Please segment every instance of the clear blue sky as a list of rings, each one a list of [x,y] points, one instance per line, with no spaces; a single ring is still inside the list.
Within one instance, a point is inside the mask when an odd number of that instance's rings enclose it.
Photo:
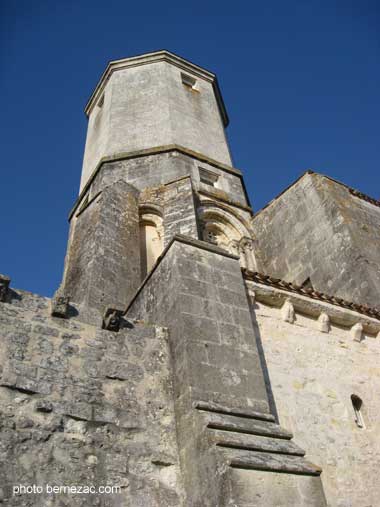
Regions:
[[[298,0],[234,1],[157,1],[134,2],[126,0],[65,0],[2,0],[0,4],[1,126],[0,271],[12,277],[12,286],[50,296],[60,284],[68,232],[67,213],[77,197],[86,129],[83,107],[106,64],[110,60],[163,48],[170,50],[217,73],[230,118],[228,133],[236,166],[244,171],[248,189],[254,208],[258,210],[308,168],[327,174],[376,198],[380,198],[379,135],[380,106],[379,101],[380,70],[379,7],[374,0]]]

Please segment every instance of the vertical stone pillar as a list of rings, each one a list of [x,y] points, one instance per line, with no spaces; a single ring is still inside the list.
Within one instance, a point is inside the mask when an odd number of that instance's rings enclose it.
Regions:
[[[140,282],[139,216],[138,211],[138,192],[135,188],[124,181],[120,180],[103,189],[99,196],[92,201],[79,213],[72,219],[71,229],[63,282],[61,287],[64,294],[70,296],[71,301],[77,304],[83,309],[88,308],[102,312],[106,306],[119,307],[125,307],[137,288]]]

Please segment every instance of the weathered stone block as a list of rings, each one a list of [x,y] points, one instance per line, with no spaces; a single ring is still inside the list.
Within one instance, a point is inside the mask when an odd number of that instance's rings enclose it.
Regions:
[[[104,314],[102,328],[106,330],[117,332],[119,331],[122,322],[123,312],[124,311],[112,308],[108,308]]]
[[[9,277],[5,275],[1,274],[0,275],[0,302],[5,302],[7,299],[10,282],[11,281]]]
[[[53,405],[51,402],[43,400],[38,400],[35,404],[35,410],[39,412],[48,413],[52,412],[53,410]]]
[[[69,307],[69,297],[64,296],[57,293],[54,297],[51,302],[51,312],[52,316],[62,318],[66,318],[68,317]]]

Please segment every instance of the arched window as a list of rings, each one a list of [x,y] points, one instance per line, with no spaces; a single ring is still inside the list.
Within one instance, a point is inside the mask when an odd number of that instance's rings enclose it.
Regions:
[[[361,398],[358,396],[354,394],[351,395],[351,400],[355,416],[355,420],[356,424],[359,428],[365,428],[365,426],[362,411],[362,407],[363,403]]]
[[[141,212],[140,217],[140,253],[141,275],[142,279],[144,279],[154,265],[163,250],[163,233],[162,218],[157,214],[146,210]]]
[[[214,244],[226,249],[228,249],[229,240],[227,236],[220,226],[214,222],[210,221],[205,223],[203,229],[203,240]]]
[[[203,213],[202,220],[203,218],[202,238],[203,240],[217,245],[235,255],[239,256],[241,266],[250,270],[255,271],[256,269],[256,262],[254,252],[254,244],[252,239],[248,235],[245,230],[241,231],[236,225],[231,223],[226,217],[217,215],[210,213]],[[240,227],[243,228],[243,227],[240,223]]]

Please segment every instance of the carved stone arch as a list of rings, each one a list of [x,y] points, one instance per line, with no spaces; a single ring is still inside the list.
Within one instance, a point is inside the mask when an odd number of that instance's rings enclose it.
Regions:
[[[154,265],[157,259],[161,254],[163,250],[164,240],[164,229],[163,224],[162,211],[160,207],[154,204],[148,203],[144,204],[139,207],[140,250],[140,259],[142,280],[147,275]]]
[[[256,270],[256,262],[254,248],[253,234],[247,222],[229,209],[213,202],[204,202],[198,210],[198,214],[202,228],[202,237],[205,241],[209,241],[218,245],[232,253],[240,257],[240,262],[243,267],[252,270]]]
[[[251,225],[249,221],[245,219],[234,210],[222,203],[216,203],[215,201],[211,201],[207,200],[202,202],[198,210],[199,215],[202,220],[202,215],[213,213],[219,217],[223,217],[230,223],[238,230],[240,231],[241,236],[245,236],[250,237],[254,240],[254,233]]]
[[[157,216],[163,219],[163,211],[162,206],[159,205],[155,203],[147,202],[142,203],[144,204],[140,204],[139,208],[139,212],[140,216],[144,215],[145,214],[152,214]]]

